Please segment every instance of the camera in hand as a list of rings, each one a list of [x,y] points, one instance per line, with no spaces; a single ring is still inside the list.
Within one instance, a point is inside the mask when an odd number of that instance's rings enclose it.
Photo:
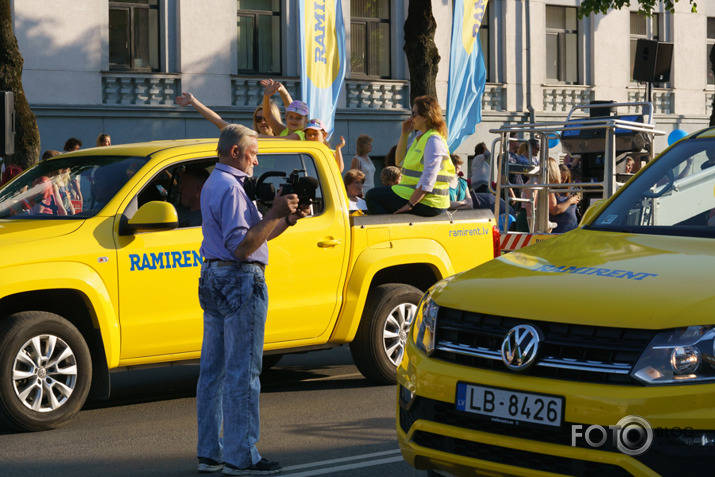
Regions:
[[[301,173],[305,174],[306,170],[293,170],[291,174],[286,178],[286,182],[281,185],[281,195],[293,194],[297,194],[299,199],[299,206],[308,206],[312,204],[315,197],[318,182],[316,178],[300,175]],[[265,182],[269,177],[286,177],[286,173],[281,171],[269,171],[262,174],[258,179],[252,178],[245,179],[244,187],[250,198],[265,206],[270,207],[275,195],[275,188],[274,184]]]
[[[305,173],[305,170],[294,170],[290,175],[282,186],[282,195],[292,194],[294,193],[298,195],[299,201],[299,206],[310,206],[314,200],[318,182],[316,178],[305,176],[300,176],[300,172]]]

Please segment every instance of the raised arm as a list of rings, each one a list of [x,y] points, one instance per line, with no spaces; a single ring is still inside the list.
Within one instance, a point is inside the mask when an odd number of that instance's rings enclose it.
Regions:
[[[292,97],[288,91],[283,84],[279,82],[278,84],[279,84],[278,92],[281,97],[284,107],[288,107],[293,101]]]
[[[413,130],[412,118],[409,118],[402,123],[402,128],[400,137],[397,146],[395,154],[395,165],[401,168],[407,151],[407,144],[410,132]]]
[[[190,93],[185,92],[180,96],[175,99],[176,103],[182,106],[192,105],[195,110],[205,118],[214,124],[220,129],[222,129],[230,123],[225,121],[214,111],[204,105]]]
[[[344,168],[344,163],[342,154],[341,150],[345,145],[345,140],[343,136],[340,136],[340,140],[338,144],[336,145],[335,150],[335,158],[340,172],[343,172]]]
[[[274,116],[273,111],[270,106],[270,98],[282,85],[282,84],[271,79],[260,80],[260,83],[265,88],[264,93],[262,107],[264,116],[268,122],[277,137],[286,127],[282,121]]]

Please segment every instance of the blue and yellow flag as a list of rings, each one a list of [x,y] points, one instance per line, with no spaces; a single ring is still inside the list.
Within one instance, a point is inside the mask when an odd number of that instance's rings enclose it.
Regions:
[[[301,88],[302,100],[308,104],[310,111],[310,118],[319,118],[325,123],[328,133],[332,134],[334,127],[334,119],[338,100],[344,81],[346,65],[345,50],[345,30],[340,0],[299,0],[299,5],[301,52]]]
[[[478,33],[488,0],[467,1],[463,0],[455,0],[451,44],[447,107],[448,147],[450,151],[455,151],[466,138],[475,132],[476,125],[481,122],[481,104],[486,82],[486,71]]]

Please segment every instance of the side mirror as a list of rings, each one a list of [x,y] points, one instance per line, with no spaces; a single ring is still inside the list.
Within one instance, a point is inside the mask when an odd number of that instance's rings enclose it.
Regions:
[[[601,212],[605,205],[607,201],[602,199],[595,202],[590,206],[587,209],[583,215],[579,224],[579,226],[588,224]]]
[[[119,235],[131,235],[142,232],[170,230],[174,229],[178,227],[178,217],[176,209],[172,204],[161,201],[151,201],[140,207],[131,219],[127,219],[123,217],[119,227]]]

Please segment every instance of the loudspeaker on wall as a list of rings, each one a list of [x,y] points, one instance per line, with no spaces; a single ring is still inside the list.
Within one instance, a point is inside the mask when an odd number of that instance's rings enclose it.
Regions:
[[[658,42],[654,40],[638,39],[636,45],[636,50],[633,69],[633,79],[639,81],[652,82],[653,80],[657,56]]]

